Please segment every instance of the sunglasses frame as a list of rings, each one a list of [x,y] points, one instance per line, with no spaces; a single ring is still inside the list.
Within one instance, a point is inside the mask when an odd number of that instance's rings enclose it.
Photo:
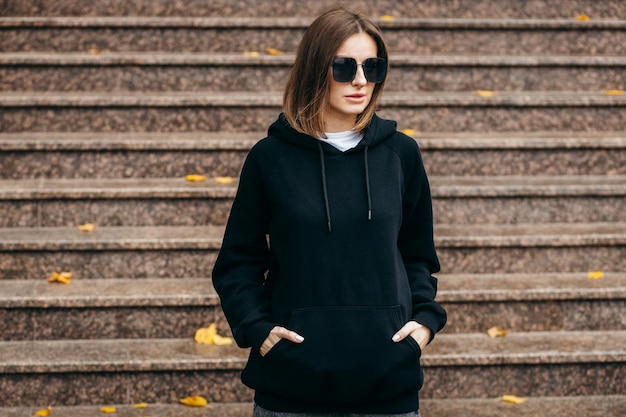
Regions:
[[[332,73],[334,81],[342,83],[351,82],[355,79],[359,65],[363,68],[363,72],[365,77],[368,82],[381,83],[385,80],[387,69],[387,60],[380,57],[367,58],[361,65],[357,63],[356,59],[349,57],[336,57],[332,63]],[[351,71],[351,75],[349,79],[346,77],[338,77],[338,72],[349,68]],[[377,63],[371,68],[365,67],[372,62]],[[381,63],[385,66],[381,72],[378,68]],[[339,67],[343,65],[343,69]]]

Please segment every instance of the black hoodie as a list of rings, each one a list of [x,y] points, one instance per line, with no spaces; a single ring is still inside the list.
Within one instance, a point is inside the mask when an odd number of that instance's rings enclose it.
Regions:
[[[437,280],[430,275],[440,269],[434,245],[431,195],[420,153],[415,141],[396,130],[395,122],[374,117],[357,147],[343,152],[323,141],[295,131],[282,115],[270,126],[268,136],[253,147],[245,161],[220,252],[213,271],[213,282],[237,344],[241,347],[252,347],[248,363],[242,374],[243,382],[255,390],[255,400],[260,406],[274,411],[301,412],[405,413],[418,410],[418,393],[423,381],[419,360],[421,355],[420,347],[411,336],[396,344],[390,339],[407,321],[414,320],[429,328],[433,335],[445,325],[446,313],[435,300]],[[262,358],[258,349],[276,324],[295,331],[304,337],[304,343],[296,344],[283,339]]]

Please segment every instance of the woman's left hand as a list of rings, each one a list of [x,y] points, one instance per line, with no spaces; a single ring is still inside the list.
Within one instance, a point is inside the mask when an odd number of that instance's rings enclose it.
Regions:
[[[431,336],[431,330],[425,326],[422,325],[414,321],[409,321],[391,338],[395,342],[399,342],[408,337],[413,337],[417,342],[422,350],[424,349],[430,340]]]

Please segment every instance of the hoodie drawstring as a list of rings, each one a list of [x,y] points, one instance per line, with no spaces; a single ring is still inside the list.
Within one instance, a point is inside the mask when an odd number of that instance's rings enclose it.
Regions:
[[[372,206],[369,175],[368,160],[368,146],[366,146],[364,152],[365,179],[366,183],[367,200],[368,208],[368,221],[372,221]]]
[[[330,210],[327,186],[327,182],[325,168],[325,161],[323,148],[320,141],[318,142],[318,146],[320,157],[321,171],[321,175],[325,208],[326,214],[328,231],[332,233]],[[369,176],[368,153],[369,146],[364,147],[364,156],[365,176],[367,199],[367,217],[368,221],[372,221],[372,204],[370,182]]]
[[[329,203],[327,189],[327,185],[325,169],[324,153],[322,147],[321,142],[318,142],[318,147],[320,155],[321,170],[323,191],[325,206],[327,221],[328,232],[332,232],[331,225],[331,221]]]

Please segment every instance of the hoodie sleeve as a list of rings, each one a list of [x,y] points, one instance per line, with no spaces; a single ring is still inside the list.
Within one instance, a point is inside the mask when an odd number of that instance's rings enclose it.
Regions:
[[[431,339],[445,325],[447,318],[446,312],[435,299],[437,288],[437,279],[431,275],[439,271],[440,267],[434,244],[432,202],[429,184],[417,143],[411,140],[415,147],[412,159],[407,166],[403,204],[403,219],[398,242],[408,276],[411,289],[413,306],[412,319],[429,328],[432,333]]]
[[[266,236],[269,220],[269,204],[257,153],[252,149],[248,155],[241,172],[240,181],[227,224],[221,248],[212,273],[213,284],[220,298],[223,310],[232,331],[235,340],[240,347],[252,347],[258,350],[274,325],[269,319],[269,295],[265,280],[265,274],[268,269],[270,256]]]

